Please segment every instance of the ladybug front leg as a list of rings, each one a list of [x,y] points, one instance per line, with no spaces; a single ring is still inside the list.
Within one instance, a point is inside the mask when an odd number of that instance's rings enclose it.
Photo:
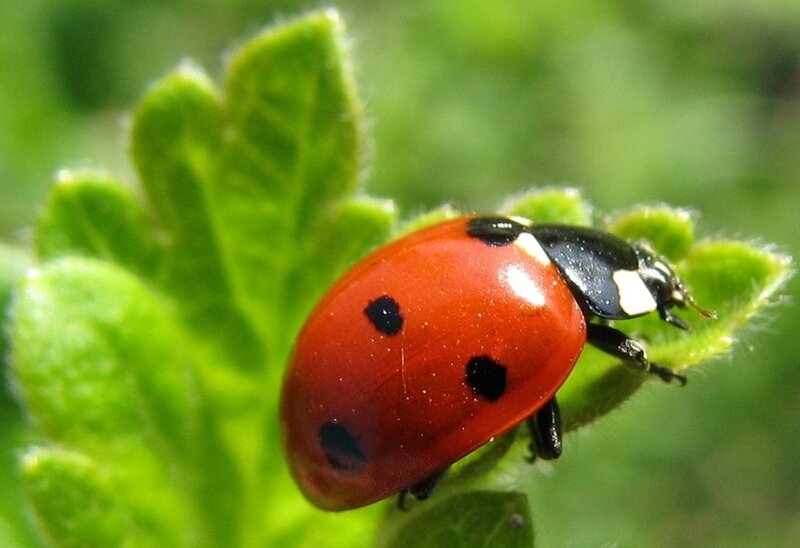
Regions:
[[[675,315],[670,311],[668,307],[661,305],[658,309],[659,315],[662,320],[680,329],[685,330],[689,330],[689,326],[686,321],[679,317]]]
[[[684,376],[676,373],[670,369],[653,363],[648,360],[644,347],[637,341],[629,337],[624,333],[607,325],[588,323],[587,328],[587,341],[600,350],[622,360],[625,364],[647,373],[656,375],[665,382],[678,381],[681,385],[685,385],[687,381]]]
[[[562,450],[562,427],[559,407],[554,396],[550,401],[528,418],[526,422],[529,428],[531,436],[531,442],[529,448],[531,452],[531,456],[529,460],[533,461],[537,457],[547,460],[551,460],[560,457]]]

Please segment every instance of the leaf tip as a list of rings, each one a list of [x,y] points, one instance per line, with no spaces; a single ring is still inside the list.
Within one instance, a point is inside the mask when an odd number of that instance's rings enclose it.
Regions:
[[[55,179],[55,183],[56,187],[67,187],[86,182],[88,180],[94,182],[101,182],[109,180],[113,177],[110,172],[102,168],[84,168],[80,169],[68,168],[61,168],[56,172]]]
[[[31,447],[20,456],[20,465],[23,472],[25,474],[32,472],[39,468],[40,462],[41,448],[37,447]]]
[[[510,197],[503,202],[499,210],[504,213],[524,216],[536,222],[549,222],[563,224],[591,225],[592,211],[591,205],[584,200],[581,189],[574,187],[564,187],[553,185],[533,189]]]

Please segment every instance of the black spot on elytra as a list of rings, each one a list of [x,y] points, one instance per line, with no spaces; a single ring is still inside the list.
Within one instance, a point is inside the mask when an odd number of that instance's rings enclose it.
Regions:
[[[467,223],[466,233],[470,236],[479,239],[487,245],[495,247],[508,245],[515,241],[520,234],[525,230],[525,226],[520,223],[508,218],[502,217],[473,217]]]
[[[369,302],[364,311],[367,317],[374,327],[382,333],[390,336],[398,333],[402,328],[404,319],[400,312],[400,306],[393,298],[388,295],[384,295]]]
[[[478,395],[492,402],[497,400],[504,394],[506,387],[506,367],[484,355],[471,358],[468,363],[466,369],[466,382],[474,391]]]
[[[319,437],[320,445],[330,465],[339,473],[349,475],[359,474],[364,470],[366,463],[366,456],[360,448],[356,439],[343,424],[332,422],[327,422],[319,429]]]

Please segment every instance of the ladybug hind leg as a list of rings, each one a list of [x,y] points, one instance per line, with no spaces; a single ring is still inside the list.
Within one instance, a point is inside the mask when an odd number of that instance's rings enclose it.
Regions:
[[[406,503],[406,498],[408,494],[412,495],[418,500],[424,500],[430,497],[439,481],[440,481],[447,471],[447,467],[445,469],[409,487],[402,490],[399,494],[397,504],[399,509],[404,511],[409,509]]]
[[[554,396],[550,401],[528,418],[526,423],[530,431],[531,441],[529,448],[531,454],[528,460],[532,462],[538,457],[547,460],[557,459],[562,454],[562,427],[559,407]]]
[[[650,362],[643,346],[637,341],[629,337],[624,333],[610,326],[590,322],[587,326],[587,341],[600,350],[621,360],[627,365],[644,372],[655,375],[666,382],[676,381],[680,384],[685,385],[687,381],[685,377],[666,367]]]

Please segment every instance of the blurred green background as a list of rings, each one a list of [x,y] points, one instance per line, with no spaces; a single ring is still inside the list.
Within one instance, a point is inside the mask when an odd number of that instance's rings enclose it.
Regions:
[[[700,212],[699,234],[776,243],[777,249],[800,257],[800,4],[797,0],[671,2],[503,1],[341,1],[337,3],[348,23],[360,93],[366,107],[370,141],[364,172],[369,193],[396,199],[406,215],[447,201],[463,209],[492,210],[505,196],[537,185],[562,184],[581,188],[602,213],[612,213],[642,202],[688,206]],[[679,390],[653,384],[620,411],[589,430],[568,437],[566,455],[547,475],[533,470],[529,479],[541,546],[744,545],[800,545],[800,321],[792,306],[800,287],[795,279],[780,302],[744,334],[733,356],[691,371],[689,387]],[[5,0],[0,8],[0,230],[6,242],[25,246],[27,230],[59,166],[106,166],[135,182],[126,154],[125,115],[150,83],[188,56],[219,75],[226,52],[269,22],[328,4],[297,1],[213,1]],[[11,430],[14,406],[3,402],[3,467],[12,466],[14,442],[25,433]],[[12,486],[1,485],[0,506],[19,505]],[[31,537],[12,522],[0,522],[0,528],[24,541]]]

